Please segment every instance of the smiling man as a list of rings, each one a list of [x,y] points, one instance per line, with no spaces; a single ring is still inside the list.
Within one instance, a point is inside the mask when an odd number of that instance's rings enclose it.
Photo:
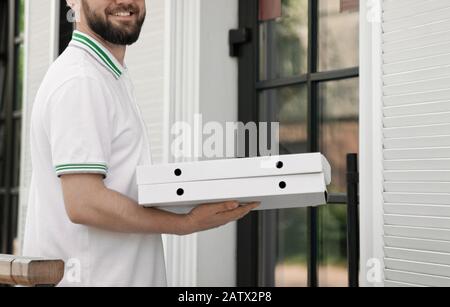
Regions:
[[[24,255],[63,259],[69,264],[61,286],[166,286],[166,279],[161,234],[184,235],[218,227],[241,218],[258,204],[239,205],[235,202],[202,205],[185,215],[178,215],[155,209],[145,209],[137,205],[136,166],[151,163],[150,148],[145,126],[134,96],[132,83],[124,63],[126,47],[137,41],[146,15],[145,0],[71,0],[67,3],[72,9],[79,12],[77,25],[70,45],[51,67],[42,83],[35,100],[31,122],[31,151],[33,170],[24,247]]]

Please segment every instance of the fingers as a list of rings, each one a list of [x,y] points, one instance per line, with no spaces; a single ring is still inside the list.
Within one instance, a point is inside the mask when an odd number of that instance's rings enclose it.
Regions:
[[[221,209],[217,212],[222,212],[226,211],[233,210],[239,207],[239,202],[235,201],[230,201],[232,202],[227,202],[221,205],[219,203],[218,208],[219,210],[219,208]]]
[[[259,207],[261,203],[253,203],[249,204],[243,205],[236,209],[225,212],[220,213],[221,217],[225,219],[226,221],[225,223],[238,220],[242,218],[248,214],[251,211]]]
[[[215,214],[227,211],[233,210],[239,207],[239,203],[236,201],[231,201],[227,202],[212,204],[206,204],[202,206],[208,209],[208,210],[211,214]]]
[[[252,202],[254,203],[243,204],[242,203],[241,208],[245,208],[249,210],[250,211],[255,209],[259,207],[262,204],[259,202]]]
[[[188,216],[193,228],[192,232],[196,232],[216,228],[240,219],[259,206],[261,204],[259,203],[242,204],[241,207],[237,201],[228,202],[213,204],[205,204],[198,207],[192,211]]]
[[[261,203],[259,202],[254,202],[256,203],[252,203],[245,205],[244,206],[245,209],[246,207],[247,211],[243,213],[243,214],[239,219],[243,217],[249,213],[250,212],[258,208],[259,206],[260,208]]]

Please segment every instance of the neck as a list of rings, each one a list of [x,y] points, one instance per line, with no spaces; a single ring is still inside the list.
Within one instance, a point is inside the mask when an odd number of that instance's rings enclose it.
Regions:
[[[112,44],[109,42],[105,40],[83,24],[79,24],[77,28],[77,30],[82,32],[94,38],[104,46],[117,60],[123,67],[124,65],[124,61],[126,50],[126,46],[124,45],[118,45]]]

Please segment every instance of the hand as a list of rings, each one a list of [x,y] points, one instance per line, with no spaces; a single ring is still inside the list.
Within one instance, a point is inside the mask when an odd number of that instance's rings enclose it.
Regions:
[[[188,214],[185,217],[186,225],[184,233],[185,235],[220,227],[229,223],[240,219],[247,215],[251,211],[259,207],[260,203],[243,204],[241,205],[237,202],[226,202],[222,203],[201,205],[194,209]]]

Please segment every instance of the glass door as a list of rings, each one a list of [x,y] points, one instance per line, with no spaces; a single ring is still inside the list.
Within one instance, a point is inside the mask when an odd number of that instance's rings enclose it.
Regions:
[[[242,47],[239,65],[240,117],[242,121],[280,122],[280,154],[291,154],[321,151],[328,159],[333,169],[333,182],[329,189],[330,195],[330,205],[321,207],[283,210],[253,214],[239,224],[239,262],[243,253],[252,253],[245,246],[245,240],[257,241],[256,267],[253,278],[254,285],[267,286],[348,286],[347,260],[346,175],[346,154],[358,152],[359,100],[358,68],[359,0],[240,0],[240,26],[251,30],[251,42]],[[244,275],[253,273],[238,265],[238,280],[247,281]],[[243,233],[253,229],[253,235]]]

